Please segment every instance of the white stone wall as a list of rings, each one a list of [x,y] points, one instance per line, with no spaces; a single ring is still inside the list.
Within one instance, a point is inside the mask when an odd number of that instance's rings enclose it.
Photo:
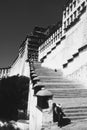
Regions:
[[[68,75],[67,74],[67,78],[71,80],[75,80],[79,82],[80,81],[83,85],[84,83],[84,87],[85,85],[87,89],[87,62],[86,64],[82,66],[78,69],[72,73]]]
[[[80,18],[80,21],[75,25],[67,31],[66,36],[67,37],[63,40],[61,42],[48,56],[47,54],[47,57],[42,64],[42,66],[43,66],[54,69],[56,68],[57,69],[62,69],[62,71],[63,71],[65,75],[67,75],[71,74],[83,65],[85,65],[87,61],[86,62],[87,56],[87,51],[79,53],[79,56],[76,58],[70,63],[68,65],[66,68],[63,68],[63,64],[67,63],[68,60],[73,57],[73,54],[77,53],[79,48],[87,44],[87,8],[86,11]]]
[[[29,67],[29,63],[26,61],[28,58],[28,42],[26,39],[25,50],[24,48],[24,53],[22,56],[19,52],[19,55],[17,59],[13,65],[11,67],[9,74],[9,76],[18,75],[16,74],[27,76],[29,77],[30,72],[28,71],[30,71]]]
[[[43,66],[54,69],[56,68],[58,68],[56,69],[61,68],[62,64],[62,59],[63,55],[62,57],[63,53],[62,54],[64,44],[60,44],[60,45],[56,47],[57,48],[53,50],[47,57],[42,64],[42,66]]]
[[[66,41],[65,48],[66,51],[64,55],[66,55],[67,58],[71,53],[71,56],[72,55],[76,53],[76,52],[80,52],[78,50],[79,48],[87,44],[87,12],[83,15],[82,16],[80,22],[71,30],[69,30],[66,36],[67,36]],[[80,53],[79,54],[79,56],[73,60],[74,61],[67,65],[69,66],[64,69],[64,74],[67,75],[72,73],[78,69],[82,66],[86,64],[87,63],[86,58],[87,60],[87,50],[84,51]],[[66,53],[67,54],[67,50],[69,54],[67,57]],[[68,46],[68,50],[66,47],[66,46]],[[69,52],[70,50],[70,53]]]

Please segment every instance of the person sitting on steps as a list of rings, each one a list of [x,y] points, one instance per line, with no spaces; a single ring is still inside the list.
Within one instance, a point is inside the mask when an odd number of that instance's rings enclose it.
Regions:
[[[62,106],[59,104],[53,103],[53,118],[54,122],[58,122],[58,126],[60,126],[61,128],[63,118],[65,115],[63,111]]]

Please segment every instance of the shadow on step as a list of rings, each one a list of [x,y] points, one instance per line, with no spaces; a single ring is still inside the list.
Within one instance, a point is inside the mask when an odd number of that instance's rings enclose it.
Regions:
[[[58,126],[61,127],[63,127],[71,123],[71,120],[68,118],[63,118],[59,123],[58,121]]]

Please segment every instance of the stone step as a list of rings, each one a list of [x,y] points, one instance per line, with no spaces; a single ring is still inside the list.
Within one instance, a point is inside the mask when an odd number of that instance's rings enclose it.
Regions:
[[[51,89],[60,88],[77,88],[75,87],[80,88],[82,87],[78,84],[77,85],[71,84],[56,84],[58,83],[52,84],[54,83],[50,84],[52,83],[48,84],[50,83],[46,84],[48,83],[43,83],[45,86],[45,88],[49,89],[53,88]]]
[[[83,110],[87,110],[87,105],[83,106],[79,106],[71,107],[63,107],[63,110],[66,111],[72,111],[77,110],[78,111]]]
[[[55,98],[79,98],[83,97],[83,98],[87,97],[87,92],[85,93],[83,93],[79,94],[81,93],[76,93],[75,94],[73,93],[66,94],[68,93],[65,94],[65,93],[60,94],[58,93],[53,93]]]
[[[47,78],[48,79],[44,78],[37,77],[40,79],[40,83],[41,82],[49,84],[47,83],[51,84],[49,83],[53,84],[51,83],[56,84],[54,83],[63,84],[69,84],[82,85],[76,82],[69,81],[61,79],[54,79],[50,78],[49,79]]]
[[[85,116],[68,116],[70,117],[66,116],[67,119],[68,117],[71,121],[72,122],[78,121],[81,120],[87,119],[87,115],[83,115]]]
[[[64,79],[59,77],[55,78],[54,77],[50,77],[46,76],[48,77],[44,77],[40,76],[42,77],[39,76],[41,82],[59,82],[63,83],[61,82],[65,83],[63,82],[67,83],[71,83],[75,84],[73,83],[79,84],[77,82],[73,82],[69,80]]]
[[[65,111],[66,116],[69,117],[76,117],[83,116],[87,117],[87,112],[83,112],[75,113],[66,113]]]
[[[55,89],[56,92],[62,90],[60,91],[64,90],[68,90],[66,91],[71,90],[74,89],[72,90],[78,89],[80,88],[72,87],[67,88],[69,87],[62,87],[64,88],[58,87],[56,88],[53,89],[53,88],[47,88],[48,90],[54,92],[54,89]]]
[[[63,82],[68,83],[77,84],[81,85],[81,83],[79,83],[76,81],[74,81],[68,80],[64,78],[59,76],[60,77],[56,76],[45,76],[37,75],[41,82],[50,82],[48,83],[52,82],[56,82],[65,83]]]
[[[64,93],[58,94],[60,93],[54,92],[56,93],[52,93],[55,94],[54,97],[74,97],[72,98],[79,97],[86,97],[87,92],[85,93],[86,92],[82,93],[74,93],[76,94],[72,93],[68,93],[70,94]]]
[[[71,86],[69,85],[78,87],[79,85],[79,89],[81,87],[82,89],[82,85],[78,83],[68,82],[69,81],[65,82],[60,81],[62,82],[55,82],[51,81],[47,82],[43,81],[40,80],[41,83],[42,81],[42,84],[48,85],[52,85],[65,86],[63,85],[67,86]]]
[[[82,97],[86,97],[87,92],[82,94],[76,94],[78,93],[74,94],[70,94],[66,95],[68,94],[64,94],[52,93],[55,94],[54,97],[61,98],[67,98],[72,97],[70,98],[74,97],[72,98]]]
[[[77,113],[86,112],[87,114],[87,106],[81,106],[83,107],[80,106],[78,107],[73,107],[63,108],[63,111],[68,114],[71,113]]]
[[[65,94],[67,93],[68,95],[69,93],[72,94],[83,93],[87,93],[87,89],[64,89],[58,90],[60,89],[53,90],[55,89],[51,89],[49,90],[55,93],[62,94],[66,93]]]
[[[59,89],[61,90],[57,89],[55,90],[53,89],[49,89],[54,95],[55,98],[67,98],[65,97],[70,98],[84,97],[87,97],[87,89]]]
[[[86,119],[87,117],[87,106],[83,106],[85,107],[75,107],[67,108],[63,109],[65,114],[66,114],[66,118],[68,118],[74,121],[77,120]]]
[[[62,82],[51,82],[53,81],[45,82],[44,80],[43,84],[47,85],[46,84],[48,85],[53,84],[53,85],[57,84],[62,86],[63,85],[76,85],[79,86],[77,85],[81,86],[82,86],[82,85],[78,83],[68,82],[69,81],[65,82],[60,81]],[[38,78],[39,78],[39,77],[38,76]]]
[[[68,97],[64,98],[57,98],[53,97],[53,102],[56,102],[57,104],[61,104],[63,108],[70,108],[68,109],[73,108],[75,108],[82,107],[80,108],[87,107],[87,97],[83,98],[79,97],[81,98],[66,98]]]
[[[81,92],[78,88],[78,91],[77,89],[71,90],[73,89],[65,90],[67,89],[63,90],[49,90],[51,91],[56,94],[56,93],[62,95],[60,94],[65,94],[63,93],[68,94],[78,94],[76,93],[80,94],[82,93],[86,94],[87,92],[87,90],[82,90]]]
[[[50,76],[46,75],[42,75],[41,73],[41,75],[37,73],[36,73],[40,78],[44,78],[44,79],[48,78],[48,79],[52,78],[54,79],[58,79],[58,78],[63,80],[65,79],[61,76],[55,75],[48,75]]]
[[[60,74],[56,74],[52,73],[48,72],[50,73],[43,71],[45,72],[38,72],[38,73],[35,71],[37,74],[37,75],[42,76],[51,76],[58,77],[62,77],[62,75]]]
[[[52,70],[46,69],[42,69],[38,68],[40,69],[35,69],[35,72],[44,74],[45,73],[43,72],[52,74],[57,75],[62,75],[62,72],[58,71],[60,72],[56,72]]]
[[[45,70],[35,70],[35,72],[42,73],[42,74],[45,73],[43,72],[52,74],[57,75],[63,75],[59,72],[50,71],[43,69]]]

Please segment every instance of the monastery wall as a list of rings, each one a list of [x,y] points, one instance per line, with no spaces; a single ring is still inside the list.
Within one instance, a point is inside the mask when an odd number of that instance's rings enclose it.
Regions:
[[[10,69],[9,76],[18,75],[18,74],[21,75],[29,77],[29,70],[30,72],[29,67],[29,63],[27,62],[28,56],[28,50],[27,45],[28,47],[28,42],[26,39],[26,43],[24,49],[25,50],[20,51],[19,54],[18,58],[16,60],[13,64]],[[21,49],[22,49],[22,48],[21,47]]]
[[[69,75],[72,77],[71,75],[73,74],[74,76],[74,74],[78,69],[78,74],[79,72],[79,68],[81,73],[82,73],[82,71],[81,67],[84,68],[86,64],[87,66],[87,60],[86,62],[87,56],[87,8],[86,10],[79,18],[76,24],[70,28],[69,29],[64,35],[65,35],[65,38],[61,40],[60,39],[60,44],[56,46],[53,50],[51,48],[51,52],[49,55],[47,52],[47,48],[44,52],[46,56],[46,57],[43,62],[42,65],[43,66],[53,69],[60,69],[62,70],[64,75],[69,77]],[[81,77],[80,75],[80,79],[81,81]],[[83,65],[84,67],[82,67]]]
[[[79,50],[87,44],[87,13],[85,13],[80,17],[80,21],[66,33],[66,36],[64,44],[63,55],[63,59],[65,59],[67,64],[67,67],[63,68],[64,73],[65,75],[70,74],[77,70],[80,67],[86,63],[86,60],[85,59],[87,55],[86,49],[82,51]],[[76,54],[78,54],[76,58],[74,55],[74,54],[78,53]],[[70,62],[67,60],[72,59],[72,61]]]

